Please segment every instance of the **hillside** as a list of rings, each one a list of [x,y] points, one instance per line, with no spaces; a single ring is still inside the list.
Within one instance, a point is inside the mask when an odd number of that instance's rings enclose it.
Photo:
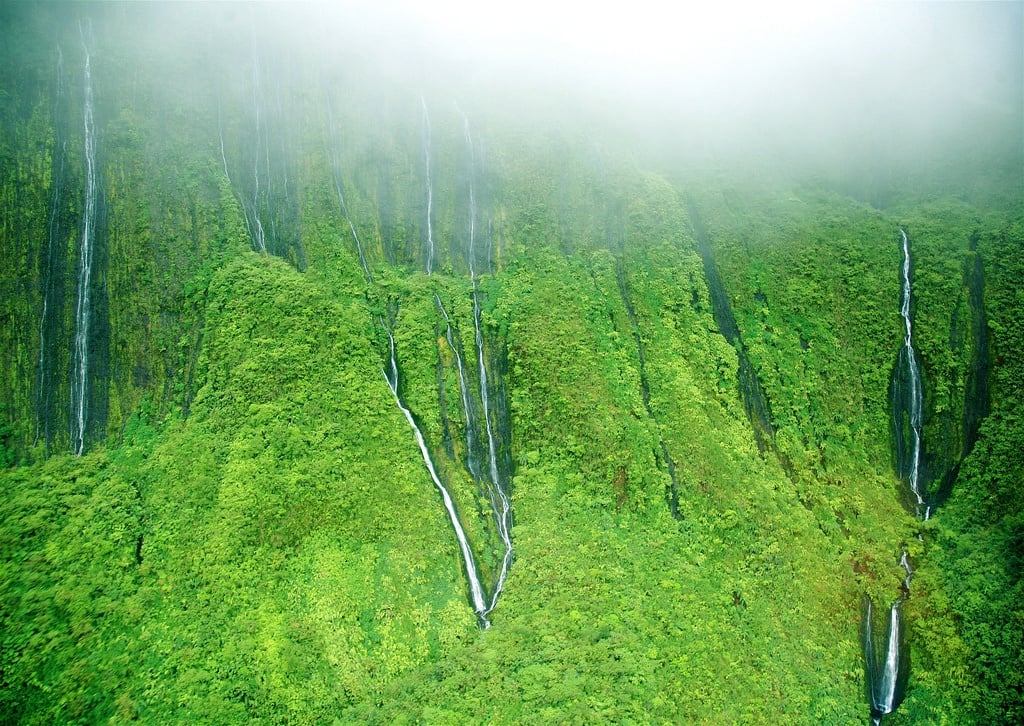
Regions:
[[[906,654],[890,723],[1018,723],[1023,717],[1024,424],[1018,414],[1024,393],[1024,205],[1020,109],[986,137],[889,164],[780,163],[769,154],[743,163],[706,151],[724,139],[632,121],[579,88],[510,81],[416,57],[415,71],[355,32],[278,6],[5,5],[0,10],[0,259],[0,723],[301,723],[856,723],[870,720],[865,693],[864,605],[899,606]],[[906,377],[899,371],[911,323],[922,396],[919,457],[924,516],[904,471],[913,416],[900,408]]]

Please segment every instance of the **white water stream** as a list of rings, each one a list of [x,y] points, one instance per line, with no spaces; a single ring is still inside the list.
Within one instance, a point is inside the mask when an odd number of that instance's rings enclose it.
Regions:
[[[466,466],[474,481],[485,486],[489,497],[496,527],[504,548],[502,563],[488,598],[481,580],[474,556],[451,495],[436,469],[425,439],[412,413],[401,399],[396,346],[393,332],[383,318],[378,318],[378,324],[386,332],[389,343],[389,358],[383,374],[395,400],[410,426],[431,479],[440,493],[459,544],[469,585],[471,604],[483,628],[490,627],[488,615],[495,607],[501,594],[512,558],[511,528],[511,504],[501,478],[498,462],[498,444],[493,425],[479,299],[474,261],[476,225],[476,200],[471,167],[469,197],[469,263],[473,292],[474,339],[477,349],[479,392],[488,444],[488,477],[477,460],[476,427],[478,423],[470,390],[467,368],[454,336],[452,322],[439,296],[435,293],[435,301],[446,323],[446,340],[456,359],[460,393],[466,424]],[[429,114],[425,100],[421,97],[423,117],[427,198],[427,234],[429,247],[426,268],[427,275],[433,274],[436,253],[433,232],[433,183],[431,165],[431,131]],[[335,189],[342,212],[350,228],[367,282],[373,282],[357,231],[349,213],[342,187],[333,111],[328,96],[328,110],[332,148],[332,163]],[[468,120],[464,122],[466,140],[472,156],[473,149]]]
[[[474,259],[475,255],[476,207],[473,162],[474,147],[468,119],[463,113],[464,135],[470,154],[469,203],[469,237],[468,254],[470,273],[473,286],[473,306],[475,339],[477,351],[479,386],[488,445],[490,478],[490,493],[497,530],[504,547],[502,562],[493,591],[488,612],[495,607],[502,591],[512,559],[513,552],[510,532],[512,515],[511,505],[500,477],[497,459],[497,444],[493,428],[489,395],[484,342],[482,333],[481,314]]]
[[[902,614],[901,607],[903,603],[909,596],[910,584],[913,573],[905,548],[899,562],[906,572],[901,595],[890,607],[888,623],[888,636],[886,644],[885,660],[879,681],[874,686],[872,694],[872,709],[877,715],[873,717],[874,723],[879,724],[882,716],[892,713],[898,705],[896,701],[898,680],[900,675]],[[867,615],[868,642],[871,643],[871,603],[869,599]]]
[[[906,366],[907,380],[910,386],[909,397],[909,415],[912,434],[912,449],[909,476],[909,485],[917,501],[918,514],[928,521],[930,514],[930,508],[925,502],[922,496],[919,483],[921,452],[921,432],[923,420],[923,395],[920,368],[912,340],[910,261],[909,242],[905,231],[901,229],[903,254],[902,273],[902,290],[901,313],[905,326],[905,336],[904,345],[900,358],[901,363]]]
[[[897,439],[901,476],[907,475],[910,488],[916,499],[916,514],[926,521],[930,515],[930,509],[922,495],[920,485],[921,458],[922,454],[923,392],[920,366],[913,346],[911,270],[909,242],[906,232],[901,229],[902,260],[901,271],[901,299],[900,312],[905,328],[905,336],[894,375],[892,408],[898,433],[904,430],[904,415],[908,415],[912,439],[909,463],[902,461],[905,445],[900,434]],[[881,723],[883,716],[893,712],[903,697],[898,692],[901,675],[904,679],[908,675],[901,672],[901,606],[910,594],[910,585],[913,572],[904,546],[899,563],[906,573],[900,597],[890,606],[885,657],[880,672],[875,672],[874,658],[868,654],[874,647],[872,632],[872,603],[868,598],[865,625],[865,656],[868,661],[872,722],[877,725]],[[902,384],[905,380],[907,391]]]
[[[480,320],[480,310],[478,296],[474,280],[474,321],[478,358],[480,393],[488,442],[489,463],[491,482],[490,490],[492,502],[497,502],[494,513],[496,525],[505,550],[497,581],[494,587],[488,612],[495,607],[502,591],[512,559],[512,545],[510,533],[511,519],[511,505],[501,481],[497,461],[497,449],[491,417],[484,349]]]
[[[327,99],[327,104],[330,140],[332,155],[332,174],[335,188],[343,215],[348,225],[356,246],[357,254],[367,282],[372,285],[373,278],[368,265],[359,236],[349,212],[347,204],[344,196],[341,175],[341,169],[340,154],[338,148],[336,127],[329,93]]]
[[[80,455],[84,452],[88,410],[89,330],[91,319],[90,290],[95,242],[98,195],[98,172],[96,154],[96,138],[90,52],[86,43],[85,33],[80,26],[85,59],[83,96],[85,180],[82,231],[79,248],[78,287],[75,311],[75,333],[73,341],[73,365],[71,387],[71,436],[74,455]]]
[[[255,119],[256,142],[253,157],[254,192],[251,207],[252,224],[251,231],[254,250],[267,253],[265,233],[260,216],[261,207],[260,196],[260,156],[259,152],[262,138],[261,113],[261,89],[259,77],[259,57],[254,52],[253,71],[253,99]],[[269,169],[269,156],[266,163]],[[255,38],[253,42],[255,48]]]
[[[470,587],[470,593],[473,607],[484,628],[490,625],[486,617],[492,607],[486,605],[482,586],[480,582],[474,557],[464,530],[459,519],[454,503],[447,489],[442,483],[434,465],[424,438],[410,410],[405,406],[400,397],[396,351],[394,336],[382,319],[379,324],[387,331],[390,349],[389,366],[390,370],[384,369],[384,376],[398,406],[405,416],[413,432],[426,466],[433,482],[441,494],[443,502],[458,539]]]
[[[426,220],[428,240],[428,255],[426,265],[426,274],[432,275],[435,257],[435,247],[432,222],[433,216],[433,191],[431,167],[431,157],[432,135],[429,114],[425,99],[421,95],[422,115],[425,139],[424,147],[425,151],[425,164],[427,191],[427,201]]]

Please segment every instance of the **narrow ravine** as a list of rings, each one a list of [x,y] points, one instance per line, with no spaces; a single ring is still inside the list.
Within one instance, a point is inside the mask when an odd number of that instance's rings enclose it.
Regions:
[[[307,261],[300,228],[299,199],[291,192],[290,168],[293,162],[293,147],[288,133],[289,125],[287,98],[281,97],[289,88],[279,77],[281,62],[258,36],[254,26],[251,39],[251,57],[239,79],[239,85],[246,93],[219,92],[217,103],[217,126],[220,155],[225,178],[240,208],[252,249],[258,253],[276,256],[287,261],[300,271],[306,269]],[[232,110],[247,123],[225,129],[225,118],[232,118]],[[235,99],[240,105],[237,109],[222,108],[222,98]]]
[[[268,172],[266,183],[269,183],[269,150],[264,154],[260,154],[264,146],[263,141],[265,132],[264,128],[263,109],[260,76],[260,58],[256,50],[256,42],[254,37],[253,72],[252,92],[255,127],[255,139],[253,151],[253,174],[254,182],[251,206],[251,215],[253,219],[252,232],[252,240],[254,249],[263,253],[267,252],[266,236],[261,217],[262,208],[261,179],[260,175],[261,157],[266,155],[266,164]]]
[[[476,214],[474,147],[468,118],[462,113],[465,140],[469,153],[470,162],[469,185],[469,225],[468,262],[473,291],[473,310],[474,334],[477,352],[479,391],[483,410],[484,425],[488,444],[488,458],[490,478],[488,490],[492,503],[494,520],[504,551],[496,579],[493,585],[488,613],[495,607],[502,591],[513,556],[513,550],[511,538],[512,512],[507,483],[501,477],[498,464],[498,449],[490,400],[484,340],[481,321],[480,296],[475,266]]]
[[[470,373],[451,319],[440,296],[435,291],[433,300],[443,320],[446,342],[455,357],[460,399],[465,423],[466,452],[464,464],[470,476],[490,505],[491,516],[501,551],[501,564],[496,567],[489,588],[483,584],[481,572],[449,489],[434,462],[427,442],[415,416],[402,398],[397,348],[392,324],[382,316],[376,320],[388,339],[387,362],[384,369],[384,377],[397,405],[410,425],[431,480],[438,489],[458,542],[469,587],[469,600],[482,629],[490,627],[489,616],[498,603],[512,560],[512,512],[508,483],[502,475],[503,468],[499,463],[499,434],[494,427],[497,414],[493,411],[475,261],[476,227],[476,197],[472,156],[473,145],[468,120],[463,117],[464,138],[470,151],[470,180],[468,188],[468,228],[467,257],[472,289],[474,337],[478,388],[473,396]],[[368,288],[374,283],[363,245],[345,199],[337,134],[332,105],[327,98],[333,182],[340,209],[349,229]],[[431,173],[431,132],[426,100],[422,99],[427,190],[427,243],[426,274],[433,274],[435,252],[432,222],[433,184]],[[486,468],[482,460],[484,439],[486,443]],[[443,387],[439,393],[444,418]]]
[[[332,162],[332,175],[334,186],[342,213],[351,233],[359,261],[367,283],[372,285],[373,279],[364,251],[363,246],[348,209],[343,190],[340,155],[335,118],[329,92],[326,99],[327,104],[329,131],[329,138]]]
[[[381,319],[380,324],[387,333],[389,342],[389,358],[388,365],[383,371],[385,379],[395,399],[397,405],[404,415],[414,433],[415,438],[427,469],[434,484],[440,492],[444,505],[458,540],[470,589],[470,597],[473,608],[483,628],[490,627],[487,615],[490,611],[486,603],[475,560],[465,532],[463,528],[450,493],[439,477],[423,435],[412,414],[401,398],[395,340],[390,327]]]
[[[910,595],[910,583],[913,572],[905,548],[899,561],[906,574],[900,595],[889,608],[885,631],[875,629],[874,605],[870,597],[865,598],[864,622],[862,635],[866,669],[867,687],[872,723],[876,726],[880,726],[883,716],[893,713],[903,700],[910,671],[909,651],[905,642],[905,628],[902,617],[902,605]]]
[[[260,183],[258,142],[261,131],[261,117],[258,88],[258,59],[254,52],[253,67],[253,111],[255,119],[255,131],[257,140],[253,148],[254,163],[252,172],[254,191],[251,198],[240,188],[236,188],[230,172],[225,146],[222,107],[218,97],[218,131],[220,152],[225,178],[241,208],[244,223],[253,251],[267,254],[266,237],[259,213]]]
[[[756,444],[762,454],[769,450],[773,452],[783,470],[791,480],[795,478],[792,464],[786,455],[776,445],[769,402],[749,357],[721,276],[718,271],[704,225],[694,202],[688,200],[688,212],[698,243],[698,252],[702,260],[705,277],[708,286],[713,315],[719,331],[736,351],[738,360],[737,379],[744,407],[753,431]]]
[[[923,407],[923,395],[921,369],[917,354],[913,346],[912,325],[911,267],[909,242],[905,231],[900,230],[902,238],[901,295],[901,305],[900,312],[905,328],[904,344],[900,350],[891,388],[898,471],[899,476],[906,481],[915,501],[916,515],[926,520],[930,517],[930,508],[925,500],[921,479]]]
[[[479,484],[482,480],[482,475],[480,463],[477,452],[477,445],[475,431],[477,424],[476,420],[475,407],[471,400],[468,381],[468,374],[459,345],[455,338],[451,320],[439,296],[435,293],[435,302],[444,320],[446,341],[456,360],[456,367],[460,393],[465,419],[466,458],[465,465],[472,478]]]
[[[642,401],[648,417],[656,430],[660,431],[660,426],[650,400],[650,388],[647,371],[645,350],[635,310],[631,299],[626,268],[624,262],[619,258],[616,273],[619,290],[630,324],[632,336],[635,344],[638,363]],[[659,432],[658,447],[654,452],[656,463],[670,477],[666,493],[666,500],[674,518],[679,519],[679,488],[675,465],[664,439]]]
[[[54,372],[57,336],[60,324],[59,318],[63,295],[61,246],[63,241],[62,210],[64,189],[67,175],[68,145],[66,121],[67,115],[67,99],[63,52],[59,44],[56,49],[56,84],[54,94],[54,143],[52,155],[50,209],[47,224],[47,239],[42,266],[43,283],[39,333],[35,398],[35,429],[33,445],[43,443],[48,454],[53,432],[55,387]]]
[[[931,510],[925,499],[921,478],[923,395],[921,368],[913,343],[912,296],[910,244],[906,232],[901,229],[901,285],[900,314],[904,324],[905,335],[892,376],[891,397],[894,425],[894,444],[898,476],[905,482],[914,500],[915,515],[924,521],[930,517]],[[905,627],[902,616],[902,605],[910,597],[910,583],[913,572],[905,544],[899,562],[906,573],[900,595],[890,606],[884,638],[881,629],[876,629],[871,596],[866,597],[862,631],[864,658],[872,722],[877,726],[884,716],[895,711],[904,699],[910,668],[909,651],[905,644]]]
[[[84,453],[89,412],[89,356],[91,309],[91,282],[94,258],[99,188],[91,59],[85,31],[80,24],[80,33],[85,56],[83,94],[83,107],[85,182],[82,216],[82,226],[78,254],[78,289],[75,310],[75,329],[72,354],[71,405],[70,429],[72,450],[78,457]]]

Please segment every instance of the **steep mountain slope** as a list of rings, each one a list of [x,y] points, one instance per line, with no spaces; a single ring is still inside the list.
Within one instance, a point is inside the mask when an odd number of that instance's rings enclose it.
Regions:
[[[1020,714],[1020,365],[1022,231],[1019,180],[1003,168],[940,188],[875,190],[890,206],[879,210],[809,177],[673,167],[600,114],[541,97],[508,114],[518,95],[496,100],[471,79],[412,81],[352,38],[352,47],[294,44],[288,15],[271,8],[202,12],[119,6],[4,6],[0,207],[3,500],[0,504],[0,711],[8,722],[546,722],[847,723],[867,720],[860,632],[862,598],[889,604],[901,594],[904,549],[914,563],[913,591],[905,607],[914,662],[905,702],[887,723],[1015,722]],[[890,381],[902,339],[900,228],[911,240],[916,333],[924,374],[925,485],[936,515],[920,522],[896,471]],[[92,277],[82,277],[85,230],[96,229]],[[88,359],[88,385],[75,384],[76,361]],[[191,38],[189,56],[164,36]],[[492,609],[478,607],[473,580]]]

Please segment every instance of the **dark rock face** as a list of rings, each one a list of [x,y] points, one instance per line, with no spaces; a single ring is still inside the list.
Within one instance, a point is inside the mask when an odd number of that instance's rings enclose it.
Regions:
[[[694,205],[690,203],[688,209],[698,243],[698,250],[702,260],[715,320],[720,332],[737,351],[738,359],[738,383],[747,415],[752,427],[759,451],[763,454],[768,449],[774,450],[774,431],[769,403],[747,354],[724,284],[716,266],[703,224]],[[792,468],[780,455],[780,462],[788,474]]]
[[[963,288],[966,294],[958,301],[952,316],[949,344],[955,358],[964,362],[963,402],[961,411],[946,410],[935,416],[936,440],[925,448],[924,469],[932,491],[931,500],[932,506],[940,505],[949,498],[963,461],[971,452],[977,440],[981,421],[987,416],[990,406],[989,378],[990,362],[987,322],[984,306],[984,273],[981,258],[976,249],[977,237],[971,241],[971,249],[964,265]]]
[[[893,460],[898,476],[905,481],[911,477],[914,422],[910,404],[912,382],[908,373],[913,363],[919,372],[923,401],[916,425],[921,434],[918,487],[927,509],[932,511],[948,499],[962,463],[974,447],[981,422],[988,413],[990,404],[989,383],[990,356],[986,316],[984,306],[984,274],[981,257],[976,251],[976,235],[964,263],[961,296],[956,300],[950,319],[948,343],[953,363],[951,368],[930,366],[918,357],[916,351],[901,350],[894,365],[889,396],[893,405]],[[914,496],[905,493],[907,508],[915,508]],[[949,390],[947,399],[939,400],[937,390]]]

